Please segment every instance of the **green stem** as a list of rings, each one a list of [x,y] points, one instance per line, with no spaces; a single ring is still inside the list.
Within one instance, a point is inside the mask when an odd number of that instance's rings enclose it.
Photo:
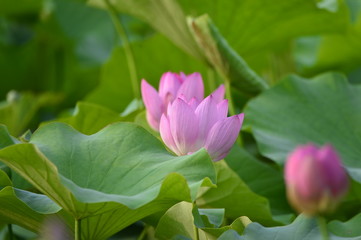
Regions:
[[[321,216],[319,216],[318,219],[318,223],[319,227],[322,237],[323,240],[329,240],[330,238],[329,239],[329,234],[327,228],[327,224],[325,218]]]
[[[199,232],[197,226],[194,224],[193,223],[194,228],[194,232],[195,240],[199,240],[200,239],[199,236]],[[194,200],[193,204],[193,208],[197,206],[196,200]]]
[[[8,226],[9,240],[13,240],[14,238],[12,226],[12,224],[8,224],[7,226]]]
[[[75,240],[81,240],[81,219],[75,219]]]
[[[13,240],[14,238],[13,230],[12,225],[13,224],[8,224],[7,227],[8,227],[9,239],[9,240]],[[9,168],[9,173],[8,175],[10,180],[12,180],[12,169]]]
[[[143,230],[137,239],[138,240],[143,240],[146,235],[148,230],[148,226],[145,226]]]
[[[109,0],[105,0],[105,2],[108,8],[108,11],[110,15],[116,30],[123,44],[126,57],[132,85],[133,89],[134,97],[138,99],[142,98],[141,97],[140,93],[138,80],[136,66],[133,53],[126,33],[123,25],[119,18],[116,10]]]
[[[196,239],[197,240],[201,239],[199,237],[199,232],[197,227],[195,225],[194,227],[194,231]]]

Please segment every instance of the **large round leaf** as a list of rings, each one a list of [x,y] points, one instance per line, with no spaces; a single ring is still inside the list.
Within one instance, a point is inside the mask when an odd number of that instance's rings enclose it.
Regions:
[[[89,136],[80,133],[66,124],[60,123],[51,123],[40,128],[33,134],[30,143],[18,144],[0,150],[0,159],[20,174],[40,190],[47,195],[77,219],[84,219],[83,236],[92,239],[103,239],[113,234],[128,225],[152,213],[163,210],[182,200],[189,201],[195,198],[198,188],[203,184],[212,185],[210,181],[215,182],[215,174],[212,162],[205,150],[201,150],[191,155],[176,157],[167,152],[158,140],[141,127],[128,123],[118,123],[110,125],[99,132]]]
[[[250,101],[245,111],[248,120],[247,125],[252,127],[251,128],[262,154],[282,164],[285,160],[288,153],[294,149],[297,145],[312,142],[322,145],[330,142],[337,150],[340,154],[345,165],[349,173],[356,181],[361,182],[361,108],[361,86],[355,85],[350,85],[342,75],[334,74],[325,74],[319,76],[312,80],[308,80],[295,76],[290,76],[273,88],[263,93],[258,97]]]

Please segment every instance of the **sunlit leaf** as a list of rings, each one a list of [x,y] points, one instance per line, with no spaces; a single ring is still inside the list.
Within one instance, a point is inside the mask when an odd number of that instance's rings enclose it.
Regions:
[[[201,185],[212,186],[211,181],[215,183],[215,174],[212,163],[205,149],[188,156],[178,157],[170,155],[159,141],[140,127],[129,123],[118,123],[112,124],[95,134],[89,136],[81,134],[67,125],[60,123],[50,123],[42,127],[33,134],[30,143],[19,144],[8,147],[0,151],[0,159],[30,182],[42,192],[47,195],[75,218],[82,219],[83,226],[82,233],[85,238],[96,239],[103,239],[110,236],[130,224],[153,213],[164,210],[181,200],[190,201],[195,198],[198,189]]]

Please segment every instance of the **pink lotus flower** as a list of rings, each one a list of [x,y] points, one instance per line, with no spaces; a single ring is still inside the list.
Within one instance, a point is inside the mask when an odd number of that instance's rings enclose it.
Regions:
[[[147,111],[146,112],[147,120],[149,124],[154,130],[158,131],[159,127],[160,119],[163,113],[166,113],[169,104],[173,102],[177,98],[181,96],[187,101],[189,101],[194,98],[199,103],[204,97],[204,88],[202,78],[199,73],[193,73],[189,75],[185,75],[183,72],[179,74],[168,72],[162,75],[159,86],[159,92],[154,88],[145,80],[143,79],[141,83],[141,89],[143,101],[145,105]],[[223,99],[225,90],[223,84],[213,93]]]
[[[203,147],[207,150],[212,159],[216,161],[223,159],[228,153],[233,145],[238,136],[244,118],[244,114],[227,117],[228,109],[228,100],[224,100],[216,93],[206,98],[198,104],[196,97],[189,101],[183,96],[178,97],[173,103],[168,105],[168,112],[162,115],[160,123],[160,135],[164,142],[172,151],[178,155],[185,155],[196,151]]]
[[[303,212],[310,215],[315,215],[321,213],[329,212],[333,210],[347,191],[348,185],[348,179],[345,171],[341,164],[341,161],[337,153],[331,145],[326,145],[319,149],[314,144],[308,144],[297,147],[289,156],[285,168],[285,178],[287,190],[287,195],[290,202],[299,212]]]

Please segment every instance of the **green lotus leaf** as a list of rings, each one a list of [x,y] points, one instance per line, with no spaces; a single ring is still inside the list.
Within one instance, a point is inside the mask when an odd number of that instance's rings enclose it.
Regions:
[[[78,102],[74,111],[73,115],[67,118],[61,119],[58,121],[66,123],[70,125],[79,131],[83,133],[88,135],[93,134],[97,132],[103,128],[111,123],[123,120],[123,118],[117,113],[111,110],[96,104],[84,102]]]
[[[104,239],[130,224],[142,218],[158,211],[165,210],[179,201],[193,201],[200,186],[212,186],[215,181],[215,173],[213,165],[208,155],[204,149],[191,155],[176,157],[167,152],[161,143],[144,129],[134,124],[128,123],[116,123],[112,124],[93,135],[84,135],[64,123],[50,123],[39,128],[32,136],[30,143],[26,143],[10,146],[0,151],[0,159],[39,189],[75,218],[83,222],[82,233],[86,239]]]
[[[286,197],[284,180],[282,171],[264,163],[246,151],[245,149],[241,148],[237,145],[235,145],[227,156],[225,160],[229,166],[247,185],[255,193],[267,198],[269,200],[272,213],[276,219],[289,224],[293,214],[289,214],[293,212],[288,204]],[[283,221],[280,217],[285,218]]]
[[[159,222],[155,232],[156,238],[161,240],[176,239],[186,239],[213,240],[229,229],[233,229],[240,233],[243,231],[244,227],[241,223],[240,218],[234,221],[231,225],[222,227],[216,226],[204,226],[212,222],[216,222],[218,223],[223,221],[223,211],[220,209],[200,209],[196,207],[191,203],[187,202],[180,202],[169,209],[162,217]]]
[[[43,222],[47,214],[52,214],[57,213],[61,208],[52,201],[47,196],[26,191],[7,186],[0,191],[0,222],[7,223],[16,224],[30,230],[34,232],[38,232],[41,228]]]
[[[331,221],[328,225],[330,231],[336,235],[343,236],[352,237],[361,236],[361,230],[359,226],[361,225],[361,214],[359,213],[351,219],[345,222],[342,222],[337,220]]]
[[[321,145],[328,143],[332,144],[337,150],[341,156],[344,164],[352,178],[361,183],[361,163],[360,159],[361,153],[361,110],[360,106],[361,100],[361,85],[350,85],[343,75],[328,73],[319,76],[311,80],[303,79],[296,76],[291,76],[285,79],[280,83],[256,98],[250,101],[245,111],[247,118],[245,124],[251,127],[253,133],[258,145],[260,153],[282,165],[286,159],[287,154],[293,150],[297,145],[312,142]]]
[[[224,240],[255,240],[264,239],[283,240],[287,239],[300,240],[321,240],[323,239],[316,222],[314,218],[307,217],[303,215],[299,215],[292,224],[286,226],[280,227],[275,227],[267,228],[257,223],[251,223],[246,227],[242,236],[238,235],[235,231],[228,231],[223,234],[219,239]],[[361,236],[348,238],[350,237],[337,236],[330,234],[330,240],[360,240]]]
[[[190,28],[191,28],[195,38],[203,51],[209,63],[218,71],[221,76],[223,76],[235,85],[241,93],[252,96],[268,88],[267,82],[255,73],[247,64],[244,59],[231,48],[228,43],[220,33],[216,26],[212,22],[208,15],[204,15],[191,20],[190,21]]]
[[[13,137],[11,136],[6,126],[2,124],[0,124],[0,149],[5,147],[16,143],[18,141]]]
[[[241,216],[246,216],[253,221],[257,221],[270,226],[275,225],[280,223],[274,220],[271,213],[269,202],[267,199],[253,192],[237,174],[231,169],[228,166],[224,161],[220,161],[215,164],[217,175],[217,188],[211,188],[201,193],[197,200],[197,204],[202,208],[225,208],[225,216],[233,220]]]
[[[19,93],[15,91],[10,91],[7,95],[7,100],[0,103],[0,123],[6,125],[9,131],[13,136],[17,137],[25,132],[34,117],[41,107],[45,106],[49,106],[59,102],[61,100],[61,96],[53,93],[47,92],[37,95],[27,92],[23,93]]]
[[[12,186],[12,183],[9,177],[6,172],[5,172],[2,170],[0,170],[0,188],[8,186]]]

